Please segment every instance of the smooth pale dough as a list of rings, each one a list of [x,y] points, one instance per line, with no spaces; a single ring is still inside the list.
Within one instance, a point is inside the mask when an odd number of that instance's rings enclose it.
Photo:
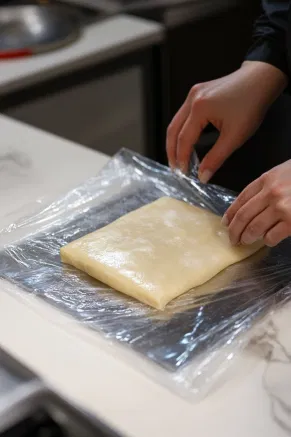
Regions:
[[[113,288],[155,308],[162,309],[173,299],[193,288],[206,282],[227,267],[251,255],[262,247],[262,243],[246,246],[232,247],[229,241],[227,230],[221,225],[221,218],[208,211],[193,206],[173,198],[163,197],[120,218],[114,222],[63,247],[60,252],[62,261],[83,271]]]

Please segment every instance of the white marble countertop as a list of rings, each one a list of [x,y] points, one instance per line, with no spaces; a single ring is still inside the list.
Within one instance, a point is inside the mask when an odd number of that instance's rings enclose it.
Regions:
[[[291,434],[291,342],[289,332],[291,328],[290,305],[269,317],[253,345],[242,354],[236,365],[236,370],[226,383],[201,402],[195,404],[188,402],[152,380],[124,360],[118,346],[107,347],[105,341],[96,333],[88,330],[54,308],[28,294],[23,293],[2,281],[0,285],[0,344],[44,378],[48,384],[67,398],[86,408],[129,437],[146,437],[150,435],[162,437],[192,436],[215,437],[281,437]],[[1,203],[0,228],[37,206],[34,200],[45,203],[98,171],[107,161],[106,157],[48,134],[0,116],[0,199]]]
[[[97,65],[102,62],[107,61],[121,55],[150,46],[161,41],[163,37],[163,28],[160,24],[139,18],[123,15],[119,15],[114,17],[105,19],[85,27],[82,34],[78,40],[70,45],[51,52],[29,57],[3,61],[1,62],[0,75],[0,96],[46,79],[50,79],[61,74],[67,74],[81,67],[84,68],[91,65]]]

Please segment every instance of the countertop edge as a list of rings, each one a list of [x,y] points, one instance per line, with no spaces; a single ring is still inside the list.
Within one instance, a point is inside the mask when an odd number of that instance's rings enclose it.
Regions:
[[[70,62],[65,63],[58,65],[53,65],[42,70],[36,70],[26,74],[20,75],[17,77],[2,81],[0,76],[0,96],[5,96],[11,93],[19,91],[25,87],[39,84],[42,82],[53,79],[60,75],[64,76],[69,73],[76,71],[80,68],[87,68],[91,66],[98,65],[124,55],[149,46],[161,43],[163,39],[164,33],[163,26],[157,23],[140,18],[132,17],[125,15],[108,18],[108,21],[129,18],[142,25],[148,24],[151,28],[137,36],[124,42],[120,37],[116,44],[102,48],[97,48],[97,51],[83,56],[78,56]],[[95,26],[101,24],[96,22]],[[106,24],[105,20],[102,24]]]

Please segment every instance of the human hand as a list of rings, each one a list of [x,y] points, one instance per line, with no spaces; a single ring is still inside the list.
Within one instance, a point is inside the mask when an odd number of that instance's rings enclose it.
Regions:
[[[206,183],[230,155],[245,142],[256,131],[264,117],[268,108],[284,89],[287,83],[286,76],[278,69],[268,64],[260,62],[246,61],[240,69],[225,77],[208,82],[196,85],[192,88],[184,103],[169,125],[167,133],[167,152],[169,163],[172,168],[180,168],[183,172],[187,172],[193,148],[207,124],[211,123],[220,131],[220,135],[216,143],[204,158],[199,169],[199,176],[201,181]]]
[[[275,246],[284,239],[291,235],[291,160],[290,160],[272,169],[253,182],[240,194],[227,211],[223,218],[223,224],[228,225],[230,240],[232,244],[251,244],[260,239],[263,239],[266,245],[271,247]]]

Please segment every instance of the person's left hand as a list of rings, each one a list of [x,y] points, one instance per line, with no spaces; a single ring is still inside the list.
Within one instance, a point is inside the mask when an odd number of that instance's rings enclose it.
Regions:
[[[275,246],[284,239],[291,235],[291,160],[290,160],[272,169],[246,187],[229,208],[226,212],[222,220],[223,225],[228,226],[230,239],[231,243],[235,245],[240,244],[248,245],[262,239],[266,245],[271,247]]]

